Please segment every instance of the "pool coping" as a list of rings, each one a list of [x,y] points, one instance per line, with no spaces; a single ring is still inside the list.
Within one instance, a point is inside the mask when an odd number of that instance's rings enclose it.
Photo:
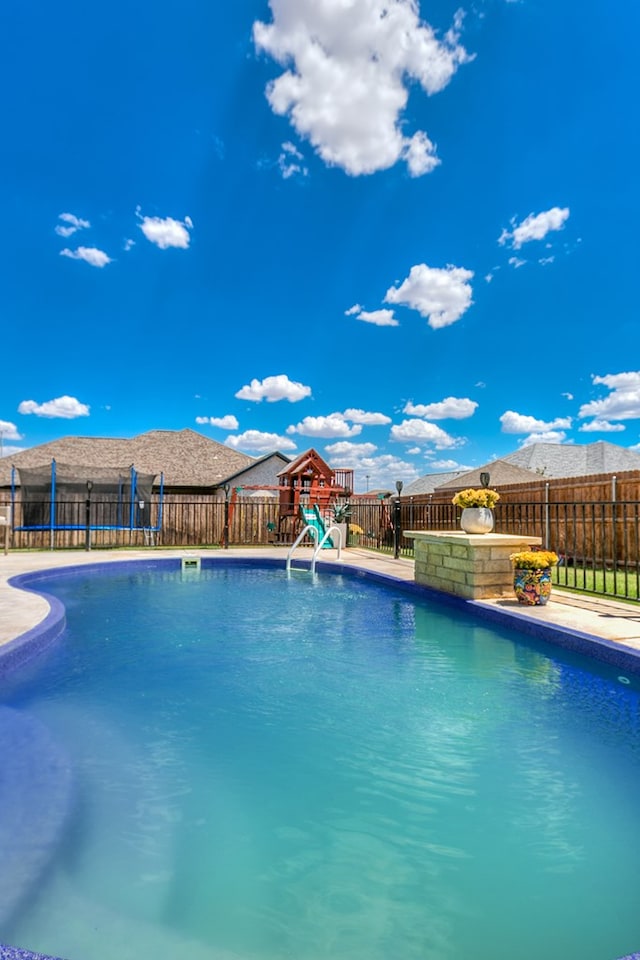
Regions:
[[[527,636],[542,640],[631,672],[640,673],[640,642],[635,635],[619,639],[603,636],[603,632],[579,629],[553,616],[554,604],[541,608],[516,609],[511,601],[482,601],[460,598],[416,583],[413,579],[413,562],[394,560],[388,557],[369,556],[366,551],[344,551],[341,558],[321,560],[315,565],[318,571],[364,578],[391,586],[403,592],[471,613],[481,619],[511,628]],[[40,565],[32,554],[33,566],[8,576],[0,574],[0,590],[7,589],[36,597],[39,603],[27,612],[35,622],[25,630],[8,639],[0,638],[0,672],[8,672],[36,657],[61,636],[66,626],[65,605],[40,587],[48,580],[81,572],[98,574],[116,563],[120,569],[169,567],[181,563],[181,558],[199,556],[204,566],[245,564],[285,568],[285,558],[281,550],[275,552],[250,550],[203,552],[183,551],[129,552],[98,558],[94,555],[57,556]],[[628,606],[610,601],[591,602],[598,608],[594,614],[580,597],[563,596],[559,604],[588,612],[582,621],[598,626],[597,616],[635,620]],[[55,957],[0,943],[0,960],[62,960]],[[312,561],[295,559],[292,570],[309,570]],[[617,960],[640,960],[640,953],[631,953]],[[542,610],[547,615],[543,618],[538,615]]]

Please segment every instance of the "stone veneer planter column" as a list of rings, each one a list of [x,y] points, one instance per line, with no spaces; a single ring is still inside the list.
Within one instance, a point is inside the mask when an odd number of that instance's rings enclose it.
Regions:
[[[514,577],[513,566],[509,558],[512,553],[541,545],[541,538],[492,533],[471,535],[462,532],[428,531],[403,531],[403,536],[414,541],[415,572],[414,577],[416,582],[467,599],[486,599],[514,595]]]

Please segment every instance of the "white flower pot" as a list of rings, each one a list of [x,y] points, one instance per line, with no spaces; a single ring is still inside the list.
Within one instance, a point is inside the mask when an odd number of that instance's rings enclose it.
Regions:
[[[473,508],[463,508],[460,521],[461,527],[465,533],[472,534],[485,534],[491,532],[494,527],[494,518],[493,511],[486,507],[477,507]]]
[[[331,521],[331,526],[335,526],[339,529],[341,536],[341,547],[342,549],[346,548],[347,544],[347,524],[342,522],[336,522]],[[335,532],[332,535],[331,534],[334,546],[337,548],[338,542],[338,536]]]

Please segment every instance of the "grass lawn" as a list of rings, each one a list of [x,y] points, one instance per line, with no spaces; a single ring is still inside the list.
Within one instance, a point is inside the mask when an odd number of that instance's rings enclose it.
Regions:
[[[558,586],[573,590],[578,590],[619,599],[639,600],[640,595],[640,567],[627,570],[622,569],[615,571],[611,570],[576,567],[556,567],[554,571],[554,584]]]

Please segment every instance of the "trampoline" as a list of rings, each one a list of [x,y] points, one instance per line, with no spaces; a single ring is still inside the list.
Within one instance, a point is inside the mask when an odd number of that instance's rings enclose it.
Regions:
[[[134,465],[126,467],[99,467],[56,463],[55,459],[49,464],[26,468],[12,467],[11,496],[13,529],[17,531],[68,531],[114,530],[143,531],[147,536],[161,531],[162,519],[164,476],[160,473],[159,494],[153,494],[157,475],[138,472]],[[19,502],[17,496],[18,486],[20,491]]]

